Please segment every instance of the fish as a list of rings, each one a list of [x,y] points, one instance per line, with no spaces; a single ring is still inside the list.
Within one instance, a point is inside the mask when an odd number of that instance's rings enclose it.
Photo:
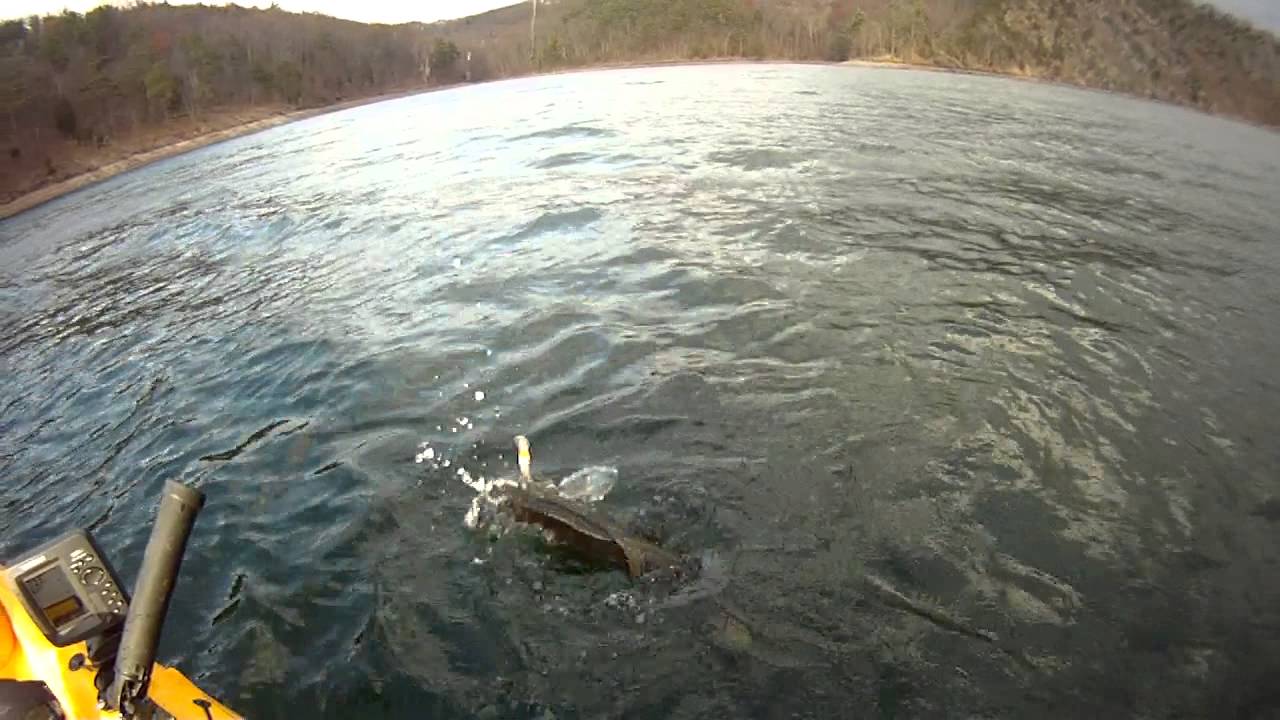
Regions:
[[[679,571],[685,564],[682,557],[647,540],[629,533],[607,518],[582,504],[560,494],[553,485],[533,479],[530,446],[527,438],[522,435],[515,438],[520,479],[517,484],[506,484],[495,489],[498,501],[506,506],[517,523],[541,528],[551,542],[565,547],[591,562],[616,567],[635,579],[663,570]]]

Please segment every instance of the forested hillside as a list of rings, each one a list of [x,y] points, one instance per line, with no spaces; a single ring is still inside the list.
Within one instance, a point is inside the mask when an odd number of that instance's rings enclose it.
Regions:
[[[485,71],[505,75],[556,68],[631,61],[738,57],[839,61],[852,58],[877,59],[1040,77],[1165,100],[1267,124],[1280,125],[1280,42],[1277,37],[1192,0],[565,0],[540,9],[535,53],[530,51],[528,6],[512,7],[449,23],[441,29],[465,47],[483,49]]]
[[[0,24],[0,114],[0,200],[41,182],[88,169],[78,160],[86,156],[111,158],[109,148],[177,126],[194,132],[288,108],[321,105],[423,84],[426,55],[420,26],[373,26],[321,16],[229,7],[141,5],[127,9],[104,6],[83,15],[71,13]]]
[[[444,24],[366,25],[317,15],[221,6],[140,5],[5,22],[0,31],[0,202],[46,182],[89,169],[95,162],[189,134],[292,108],[320,106],[392,91],[601,64],[712,58],[815,60],[878,59],[1042,77],[1162,99],[1280,127],[1280,44],[1276,37],[1189,0],[543,0],[531,35],[529,2]]]

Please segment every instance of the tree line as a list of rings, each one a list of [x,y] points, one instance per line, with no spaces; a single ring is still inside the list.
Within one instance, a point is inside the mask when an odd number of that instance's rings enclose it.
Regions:
[[[806,0],[564,0],[541,9],[536,37],[530,41],[528,6],[516,6],[445,24],[440,28],[462,45],[476,50],[487,71],[507,75],[610,63],[713,58],[736,58],[829,61],[873,59],[1041,77],[1180,103],[1261,123],[1280,126],[1280,43],[1276,36],[1193,0]]]
[[[0,22],[0,192],[15,193],[63,175],[76,155],[182,121],[200,123],[211,113],[228,109],[313,107],[424,84],[431,51],[419,27],[366,25],[318,15],[225,6],[179,6],[138,4],[128,8],[103,6],[84,14],[72,12]]]
[[[1190,0],[634,0],[543,0],[532,34],[527,2],[444,24],[367,25],[318,15],[228,6],[145,4],[0,22],[0,193],[19,191],[59,174],[63,159],[84,151],[226,110],[317,106],[399,90],[600,64],[714,58],[813,60],[880,59],[1038,76],[1182,103],[1259,122],[1280,125],[1280,44],[1276,37]]]
[[[320,16],[230,7],[140,5],[125,9],[105,5],[83,15],[73,12],[6,22],[0,26],[0,106],[7,116],[9,136],[52,130],[81,142],[102,142],[121,132],[181,115],[197,116],[214,107],[276,103],[298,106],[328,103],[418,81],[422,75],[423,57],[415,43],[420,34],[409,28],[366,25]]]

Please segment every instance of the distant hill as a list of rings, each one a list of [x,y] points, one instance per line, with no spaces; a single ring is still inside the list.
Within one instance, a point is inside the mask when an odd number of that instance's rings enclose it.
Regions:
[[[1192,0],[543,0],[532,41],[528,2],[461,19],[435,24],[367,25],[318,15],[225,6],[137,5],[0,23],[0,201],[92,167],[96,163],[188,135],[292,108],[321,106],[392,91],[605,64],[720,58],[841,61],[857,57],[1039,77],[1159,99],[1280,127],[1280,39]]]
[[[0,23],[0,202],[136,152],[231,124],[239,124],[292,108],[318,106],[427,84],[425,71],[431,51],[421,26],[374,26],[317,15],[222,6],[140,4],[126,9],[104,6],[85,14],[71,13]]]
[[[444,24],[439,30],[478,52],[486,72],[503,75],[574,66],[634,61],[736,57],[811,60],[879,59],[1038,77],[1158,99],[1280,127],[1280,39],[1232,16],[1192,0],[564,0],[541,8],[536,52],[530,52],[528,3]]]

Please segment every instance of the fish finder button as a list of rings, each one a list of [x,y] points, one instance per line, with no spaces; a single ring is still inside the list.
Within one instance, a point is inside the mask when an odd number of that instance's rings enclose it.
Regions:
[[[103,568],[96,566],[92,566],[82,571],[81,579],[84,584],[88,586],[96,586],[103,582],[105,578],[105,572]]]

